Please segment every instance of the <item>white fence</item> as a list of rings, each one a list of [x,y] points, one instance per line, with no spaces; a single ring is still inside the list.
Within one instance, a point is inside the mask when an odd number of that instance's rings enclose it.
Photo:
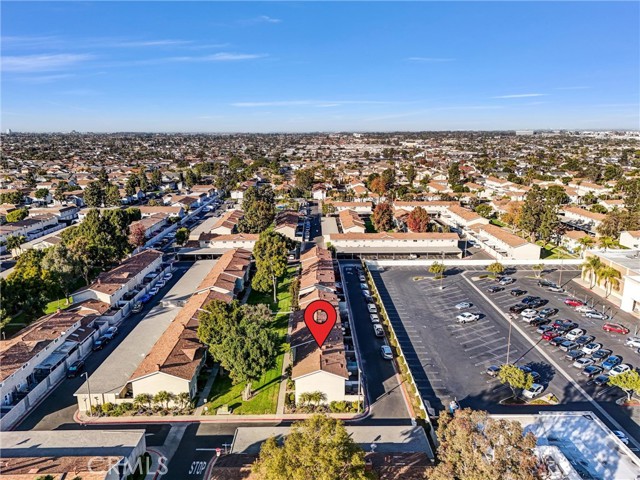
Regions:
[[[497,261],[493,259],[487,260],[444,259],[444,261],[440,259],[433,259],[425,260],[421,259],[407,260],[364,260],[367,267],[402,266],[430,266],[434,263],[443,263],[447,266],[487,266]],[[538,265],[571,266],[579,266],[584,263],[584,259],[565,259],[539,260],[505,260],[498,262],[506,266],[513,266],[517,265],[528,266]]]

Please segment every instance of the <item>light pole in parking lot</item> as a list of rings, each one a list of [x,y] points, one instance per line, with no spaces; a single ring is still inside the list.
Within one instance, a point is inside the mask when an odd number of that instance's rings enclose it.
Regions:
[[[89,379],[88,372],[85,372],[81,374],[86,378],[88,391],[89,405],[89,416],[92,416],[92,410],[91,395]]]
[[[510,348],[510,342],[512,329],[513,317],[511,313],[509,316],[509,329],[507,347],[506,360],[506,364],[509,364]]]

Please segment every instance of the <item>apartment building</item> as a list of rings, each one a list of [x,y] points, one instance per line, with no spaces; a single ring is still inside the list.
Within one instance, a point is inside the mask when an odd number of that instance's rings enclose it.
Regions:
[[[366,231],[365,222],[361,219],[359,215],[356,211],[350,209],[346,209],[340,211],[338,215],[343,234],[344,233],[363,233]]]
[[[12,339],[0,342],[0,391],[2,416],[0,420],[0,430],[6,430],[32,409],[34,405],[64,378],[68,367],[76,360],[86,357],[91,351],[93,340],[100,335],[100,328],[96,321],[109,309],[109,305],[95,300],[89,300],[75,305],[68,309],[43,317],[19,332]]]
[[[210,231],[214,234],[229,235],[237,232],[237,228],[238,222],[242,219],[244,215],[241,210],[229,210],[222,215],[218,221]]]
[[[128,293],[134,291],[143,285],[146,276],[160,271],[163,253],[150,248],[124,260],[120,265],[109,271],[101,273],[90,286],[73,294],[74,302],[81,302],[85,300],[94,299],[101,301],[113,307]]]
[[[597,234],[597,228],[606,217],[606,215],[590,211],[581,207],[573,206],[564,206],[560,212],[561,216],[560,221],[571,228],[588,232],[588,233]]]
[[[630,249],[640,249],[640,229],[635,231],[624,231],[620,233],[620,237],[619,241],[620,245],[621,245]]]
[[[300,216],[297,212],[293,211],[285,211],[277,213],[275,220],[275,231],[287,237],[292,240],[296,240],[296,232],[298,225],[300,221]]]
[[[449,207],[447,212],[441,215],[440,219],[445,223],[455,228],[467,229],[475,225],[485,225],[489,224],[489,220],[486,218],[472,211],[456,205]]]
[[[459,238],[456,233],[443,233],[383,232],[381,233],[354,233],[332,234],[325,236],[325,242],[330,242],[336,249],[339,256],[390,256],[425,255],[453,257],[461,257],[461,251],[458,246]]]
[[[500,260],[534,260],[540,258],[541,251],[541,247],[528,241],[497,226],[489,224],[486,225],[480,224],[471,227],[468,232],[469,237],[474,240],[486,251]]]
[[[353,352],[351,358],[352,370],[348,369],[348,359],[345,347],[345,339],[339,314],[335,325],[322,347],[318,347],[304,321],[304,310],[312,301],[320,299],[328,301],[338,310],[338,299],[335,293],[335,277],[333,262],[330,252],[317,246],[301,254],[301,287],[299,301],[300,310],[293,313],[290,318],[290,343],[292,347],[292,373],[291,377],[295,384],[296,404],[300,399],[300,395],[306,392],[321,391],[325,396],[326,404],[335,401],[357,401],[357,366]]]
[[[343,202],[327,200],[324,203],[331,205],[335,208],[338,213],[344,210],[352,210],[361,215],[368,215],[372,214],[373,208],[373,204],[369,201],[347,202]]]

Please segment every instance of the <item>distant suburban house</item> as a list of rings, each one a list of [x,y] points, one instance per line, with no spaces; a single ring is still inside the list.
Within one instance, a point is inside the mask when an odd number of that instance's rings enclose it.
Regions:
[[[229,210],[222,215],[218,221],[211,230],[211,233],[216,234],[229,235],[237,232],[237,227],[240,220],[244,217],[244,213],[240,210]]]
[[[357,212],[353,210],[347,209],[340,211],[338,216],[343,233],[364,233],[366,229],[364,220],[362,220]]]
[[[373,210],[373,204],[369,201],[345,202],[334,201],[332,200],[326,200],[324,203],[328,205],[332,205],[338,213],[344,210],[352,210],[361,215],[370,215]]]
[[[301,219],[300,215],[294,211],[284,211],[279,213],[278,213],[275,219],[275,231],[287,237],[292,240],[296,240],[296,231]]]

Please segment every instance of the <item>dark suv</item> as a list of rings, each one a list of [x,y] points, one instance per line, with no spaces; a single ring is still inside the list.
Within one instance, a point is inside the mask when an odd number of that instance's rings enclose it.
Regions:
[[[520,313],[526,309],[529,308],[528,305],[526,305],[521,303],[511,306],[509,310],[509,311],[513,313]]]

